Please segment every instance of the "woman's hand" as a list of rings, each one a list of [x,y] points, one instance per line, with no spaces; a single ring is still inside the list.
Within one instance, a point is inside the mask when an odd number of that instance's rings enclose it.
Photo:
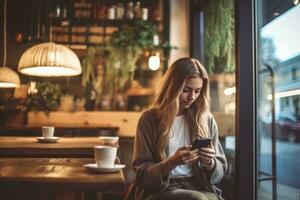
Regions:
[[[178,165],[191,164],[199,159],[200,156],[199,151],[198,149],[192,150],[191,152],[191,145],[187,145],[182,147],[181,147],[177,149],[174,155],[170,157],[170,164],[174,167],[176,167]]]
[[[210,171],[214,168],[215,164],[215,151],[212,145],[211,144],[207,147],[204,147],[200,149],[200,160],[203,166],[209,171]]]

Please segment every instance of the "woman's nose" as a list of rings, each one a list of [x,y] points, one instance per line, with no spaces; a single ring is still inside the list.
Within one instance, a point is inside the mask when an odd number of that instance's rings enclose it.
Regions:
[[[194,100],[195,98],[195,94],[196,96],[195,92],[191,92],[188,97],[189,100]]]

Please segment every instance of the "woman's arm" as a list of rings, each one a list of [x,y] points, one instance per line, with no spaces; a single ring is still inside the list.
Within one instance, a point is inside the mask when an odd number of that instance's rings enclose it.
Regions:
[[[153,189],[162,187],[164,183],[162,169],[163,168],[161,160],[156,160],[154,155],[155,151],[154,141],[157,136],[153,134],[157,134],[155,128],[155,118],[154,114],[150,113],[147,111],[142,114],[139,120],[137,128],[137,132],[135,138],[134,144],[133,159],[132,165],[136,172],[136,184],[140,185],[149,189]]]
[[[218,129],[217,124],[213,117],[214,116],[211,116],[210,123],[210,127],[212,139],[212,144],[214,148],[215,153],[214,160],[215,163],[213,168],[210,173],[210,183],[213,184],[219,183],[223,177],[227,169],[227,163],[225,155],[218,137]]]
[[[200,151],[197,149],[191,150],[192,145],[186,145],[181,147],[180,147],[176,150],[175,154],[168,158],[163,161],[162,162],[162,174],[165,176],[169,174],[173,169],[179,165],[191,164],[198,161],[200,156]]]

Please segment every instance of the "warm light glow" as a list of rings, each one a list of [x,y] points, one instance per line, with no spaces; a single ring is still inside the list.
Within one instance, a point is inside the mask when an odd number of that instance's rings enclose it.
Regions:
[[[0,83],[0,88],[17,88],[20,86],[14,83],[2,82],[0,82]]]
[[[70,76],[79,75],[80,73],[74,69],[61,67],[55,66],[40,66],[36,67],[30,67],[20,70],[20,72],[26,75],[35,76],[53,77],[66,76]]]
[[[153,37],[153,42],[154,46],[158,46],[159,44],[159,37],[156,33]]]
[[[158,54],[154,56],[152,56],[149,58],[149,62],[148,65],[150,69],[154,71],[155,70],[159,69],[160,65],[160,58]]]
[[[225,95],[229,95],[228,96],[236,93],[236,87],[234,86],[235,87],[230,87],[225,89],[224,92]]]
[[[298,90],[293,90],[289,91],[281,92],[275,94],[275,99],[286,97],[298,95],[300,95],[300,89],[296,89]],[[268,100],[272,100],[272,98],[273,98],[271,94],[270,93],[267,97]]]
[[[225,104],[225,113],[229,113],[233,111],[235,111],[236,107],[236,104],[233,102]]]
[[[36,87],[36,82],[32,81],[30,81],[28,90],[28,94],[34,94],[38,93],[38,91]]]

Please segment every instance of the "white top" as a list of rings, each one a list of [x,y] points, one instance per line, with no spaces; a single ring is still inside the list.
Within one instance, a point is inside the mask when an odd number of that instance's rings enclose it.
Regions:
[[[191,144],[190,136],[188,127],[186,123],[185,124],[184,116],[182,115],[180,116],[176,116],[176,117],[173,122],[171,129],[169,140],[169,156],[171,156],[175,154],[176,150],[180,147]],[[171,171],[170,176],[172,178],[188,177],[192,177],[193,176],[192,167],[191,165],[179,165]]]

